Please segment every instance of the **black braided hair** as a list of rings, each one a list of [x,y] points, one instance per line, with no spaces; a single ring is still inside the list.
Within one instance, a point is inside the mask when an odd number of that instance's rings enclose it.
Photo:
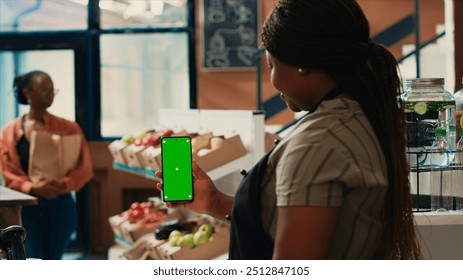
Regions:
[[[282,0],[275,7],[267,19],[262,31],[262,39],[266,49],[276,58],[291,65],[310,68],[347,67],[359,63],[358,58],[364,57],[368,52],[370,44],[368,24],[364,25],[359,23],[367,21],[362,12],[358,15],[364,18],[359,20],[352,14],[356,11],[346,4],[351,1],[328,0],[324,1]]]
[[[383,221],[385,232],[375,257],[383,259],[413,259],[420,258],[420,250],[415,234],[410,187],[408,176],[409,170],[405,152],[406,145],[404,113],[396,102],[402,91],[397,62],[391,53],[384,47],[371,40],[368,21],[356,0],[280,0],[271,11],[263,26],[262,41],[267,51],[280,61],[299,68],[321,69],[327,72],[336,82],[343,89],[360,104],[375,131],[387,161],[389,186],[387,195],[386,208],[383,215]]]
[[[44,75],[49,77],[49,75],[45,72],[39,70],[35,70],[24,74],[16,76],[14,79],[13,84],[13,90],[18,103],[25,105],[29,104],[28,103],[27,99],[24,95],[23,90],[26,88],[30,88],[32,85],[33,78],[37,75]]]

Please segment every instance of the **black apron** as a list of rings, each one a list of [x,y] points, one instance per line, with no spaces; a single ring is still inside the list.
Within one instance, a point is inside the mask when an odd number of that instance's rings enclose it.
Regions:
[[[248,172],[244,176],[235,194],[231,217],[228,218],[231,222],[230,233],[229,256],[229,260],[267,260],[272,259],[274,243],[265,231],[262,224],[261,213],[261,188],[262,178],[266,169],[269,156],[272,151],[270,151]],[[340,88],[336,88],[326,94],[322,100],[310,110],[310,113],[314,112],[320,103],[325,100],[332,99],[343,92]]]
[[[265,232],[262,225],[260,200],[261,194],[260,190],[261,186],[261,180],[266,168],[270,152],[269,152],[246,174],[241,182],[235,195],[231,218],[229,255],[229,259],[249,259],[258,260],[271,259],[273,254],[273,242]]]

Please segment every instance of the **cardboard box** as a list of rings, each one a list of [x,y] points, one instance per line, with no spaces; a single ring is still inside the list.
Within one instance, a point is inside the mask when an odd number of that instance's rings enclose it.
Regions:
[[[141,155],[146,163],[146,166],[156,171],[162,170],[162,164],[161,147],[160,146],[150,147],[141,152]],[[196,136],[192,138],[192,153],[206,147],[210,146],[210,139],[213,137],[212,132],[209,132],[204,134]],[[183,133],[176,133],[175,136],[186,136],[187,134],[184,130]]]
[[[239,135],[235,135],[225,139],[218,148],[211,150],[206,154],[199,156],[196,151],[209,147],[210,141],[213,135],[209,133],[202,136],[196,136],[197,137],[201,137],[195,147],[203,147],[200,149],[194,150],[192,145],[192,148],[196,153],[192,153],[193,159],[197,160],[198,165],[206,172],[218,167],[247,154],[247,151],[243,144]],[[155,170],[162,170],[162,162],[161,147],[156,147],[147,149],[142,153],[149,167]]]
[[[209,171],[235,159],[239,158],[247,154],[247,151],[243,144],[239,135],[235,135],[225,139],[218,148],[210,151],[206,155],[198,156],[197,154],[193,154],[193,159],[195,159],[200,167],[205,171]]]
[[[160,240],[156,239],[154,235],[152,233],[148,239],[147,249],[148,255],[151,259],[160,260],[161,260],[161,256],[159,254],[159,247],[167,242],[167,240]]]
[[[192,152],[195,153],[201,149],[205,148],[210,147],[210,140],[211,140],[213,136],[212,132],[209,132],[204,134],[198,135],[192,138]]]
[[[147,167],[155,171],[158,171],[162,169],[161,160],[161,149],[160,145],[155,145],[157,146],[150,146],[145,149],[138,154],[140,163],[145,167]],[[188,133],[184,130],[180,130],[180,131],[175,132],[171,135],[173,136],[188,136]]]
[[[155,171],[160,171],[161,169],[160,160],[161,154],[161,150],[160,146],[151,146],[141,152],[141,156],[142,156],[145,163],[146,163],[146,167],[148,167]]]
[[[120,235],[127,243],[132,244],[136,242],[140,238],[144,235],[150,233],[154,235],[155,230],[162,222],[174,219],[179,219],[183,218],[182,213],[177,209],[169,209],[167,215],[165,219],[156,223],[150,224],[146,226],[142,226],[137,223],[132,223],[128,220],[120,224],[119,227]]]
[[[128,215],[121,214],[115,215],[108,218],[109,223],[112,230],[114,234],[122,237],[121,226],[121,224],[128,221],[127,216]]]
[[[134,260],[144,260],[149,259],[160,260],[160,257],[157,251],[157,247],[167,242],[166,240],[157,240],[153,233],[148,233],[139,238],[133,245],[123,251],[122,255],[123,257],[119,259]]]
[[[144,167],[148,164],[146,164],[144,159],[141,154],[142,152],[148,148],[148,146],[130,144],[127,149],[124,150],[124,154],[126,158],[128,166],[139,167]]]
[[[227,252],[229,248],[230,231],[228,225],[224,223],[213,223],[214,229],[214,233],[211,238],[209,242],[206,243],[193,248],[183,248],[179,246],[173,246],[168,242],[158,246],[157,249],[160,258],[164,260],[206,260],[211,259]]]
[[[114,160],[121,163],[126,164],[128,162],[125,154],[124,153],[124,152],[129,146],[130,145],[120,140],[115,140],[108,145],[108,148]]]

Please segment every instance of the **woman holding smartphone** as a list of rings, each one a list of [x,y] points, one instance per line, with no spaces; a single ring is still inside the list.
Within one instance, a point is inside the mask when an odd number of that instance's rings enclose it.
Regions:
[[[264,23],[262,38],[271,75],[270,80],[290,109],[295,112],[305,111],[310,112],[297,123],[288,135],[251,170],[246,173],[234,197],[219,192],[211,180],[194,161],[194,202],[176,205],[224,219],[231,221],[230,259],[416,259],[421,256],[415,233],[405,148],[405,128],[402,109],[397,106],[397,98],[401,92],[396,60],[388,50],[370,39],[368,22],[356,0],[279,0]],[[162,178],[162,171],[156,174]]]

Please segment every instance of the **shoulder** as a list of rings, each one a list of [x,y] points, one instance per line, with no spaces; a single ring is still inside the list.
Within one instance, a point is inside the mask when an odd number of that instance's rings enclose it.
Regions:
[[[318,110],[302,119],[287,136],[278,144],[271,159],[275,162],[281,159],[285,162],[297,160],[297,164],[304,162],[312,166],[329,159],[336,164],[351,162],[355,158],[364,154],[369,157],[371,149],[381,155],[379,142],[372,128],[358,103],[352,100],[342,99],[337,99],[322,103]]]
[[[80,127],[76,122],[68,120],[64,118],[51,114],[50,113],[47,117],[47,122],[49,123],[51,131],[52,130],[63,130],[66,132],[75,132],[73,133],[81,132],[81,128]]]
[[[345,143],[344,139],[349,138],[361,131],[361,125],[354,125],[357,122],[364,119],[363,113],[357,114],[357,112],[345,106],[336,106],[336,103],[332,103],[328,106],[322,106],[315,112],[303,118],[300,122],[296,124],[293,130],[280,144],[283,146],[298,148],[317,145],[324,149],[332,147],[339,148],[349,143]]]
[[[1,136],[5,137],[8,135],[13,135],[20,131],[21,129],[21,120],[23,116],[20,116],[15,119],[11,121],[4,126],[1,131]]]

